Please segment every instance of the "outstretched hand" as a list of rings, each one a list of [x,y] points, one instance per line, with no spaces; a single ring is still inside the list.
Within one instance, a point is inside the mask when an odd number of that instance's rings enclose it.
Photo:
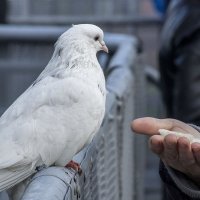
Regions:
[[[180,171],[185,174],[189,177],[199,185],[200,185],[200,143],[194,143],[190,144],[190,142],[187,138],[183,137],[177,138],[174,134],[170,134],[165,137],[161,136],[158,131],[160,129],[166,129],[172,131],[176,131],[184,133],[194,133],[194,132],[198,133],[198,131],[190,126],[180,121],[173,119],[159,119],[147,117],[145,118],[140,118],[133,121],[131,125],[133,131],[140,134],[144,134],[150,136],[149,142],[149,146],[152,151],[159,156],[164,163],[175,169]]]

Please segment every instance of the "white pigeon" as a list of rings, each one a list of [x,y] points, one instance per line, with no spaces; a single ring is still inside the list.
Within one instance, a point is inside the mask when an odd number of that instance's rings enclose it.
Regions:
[[[77,153],[87,144],[91,141],[94,135],[100,127],[104,116],[106,92],[104,75],[96,57],[96,53],[101,50],[109,52],[103,40],[103,32],[99,27],[89,24],[80,24],[72,27],[60,36],[55,46],[55,50],[51,59],[46,67],[36,80],[7,110],[0,118],[0,191],[7,189],[22,181],[37,171],[41,165],[49,166],[54,164],[58,166],[65,166],[72,158]]]

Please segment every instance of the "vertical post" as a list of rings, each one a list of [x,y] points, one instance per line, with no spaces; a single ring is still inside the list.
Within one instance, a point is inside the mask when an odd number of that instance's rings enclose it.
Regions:
[[[0,24],[5,24],[6,23],[7,9],[7,0],[0,0]]]

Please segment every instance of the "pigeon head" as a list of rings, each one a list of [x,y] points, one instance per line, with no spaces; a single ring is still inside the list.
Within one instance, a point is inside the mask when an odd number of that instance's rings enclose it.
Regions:
[[[90,24],[80,24],[78,25],[73,25],[72,28],[73,29],[78,33],[82,34],[82,38],[83,36],[96,50],[97,51],[103,50],[104,51],[107,53],[108,53],[108,49],[103,39],[104,38],[104,34],[103,32],[98,26]]]
[[[62,47],[64,44],[65,48],[67,45],[69,48],[69,45],[75,47],[79,47],[87,49],[92,49],[96,52],[103,50],[104,51],[107,53],[108,53],[108,49],[103,39],[104,39],[104,34],[103,32],[98,26],[90,24],[81,24],[77,25],[74,25],[60,37],[60,41],[64,41],[68,43],[62,44]]]

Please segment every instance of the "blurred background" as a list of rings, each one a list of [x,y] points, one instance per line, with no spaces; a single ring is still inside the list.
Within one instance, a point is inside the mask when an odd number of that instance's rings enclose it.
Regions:
[[[46,25],[68,25],[80,23],[94,23],[102,27],[105,31],[123,33],[133,34],[139,37],[142,41],[145,54],[145,60],[151,65],[156,66],[157,64],[156,54],[159,43],[159,37],[161,21],[161,17],[155,9],[153,5],[153,0],[103,0],[99,1],[95,0],[85,0],[81,1],[75,0],[60,0],[56,1],[52,0],[33,0],[35,1],[27,0],[1,0],[0,11],[0,19],[2,23],[13,24],[23,24]]]
[[[162,25],[162,15],[156,11],[152,0],[60,0],[0,0],[0,93],[0,114],[2,114],[5,110],[30,84],[41,71],[48,61],[53,51],[53,47],[54,39],[51,39],[51,34],[56,31],[51,27],[58,27],[59,30],[67,28],[73,24],[84,23],[92,23],[98,25],[106,32],[127,34],[136,37],[139,42],[137,51],[141,66],[143,66],[146,74],[145,76],[147,83],[147,92],[146,99],[148,109],[146,113],[141,115],[148,115],[158,117],[163,116],[162,104],[158,85],[159,77],[157,70],[158,65],[157,56],[159,45],[160,32]],[[144,176],[145,192],[144,200],[157,200],[161,199],[161,185],[158,173],[158,159],[150,152],[146,149],[145,163],[146,171]],[[45,37],[40,31],[46,29],[50,34]],[[142,91],[144,88],[140,88]]]

